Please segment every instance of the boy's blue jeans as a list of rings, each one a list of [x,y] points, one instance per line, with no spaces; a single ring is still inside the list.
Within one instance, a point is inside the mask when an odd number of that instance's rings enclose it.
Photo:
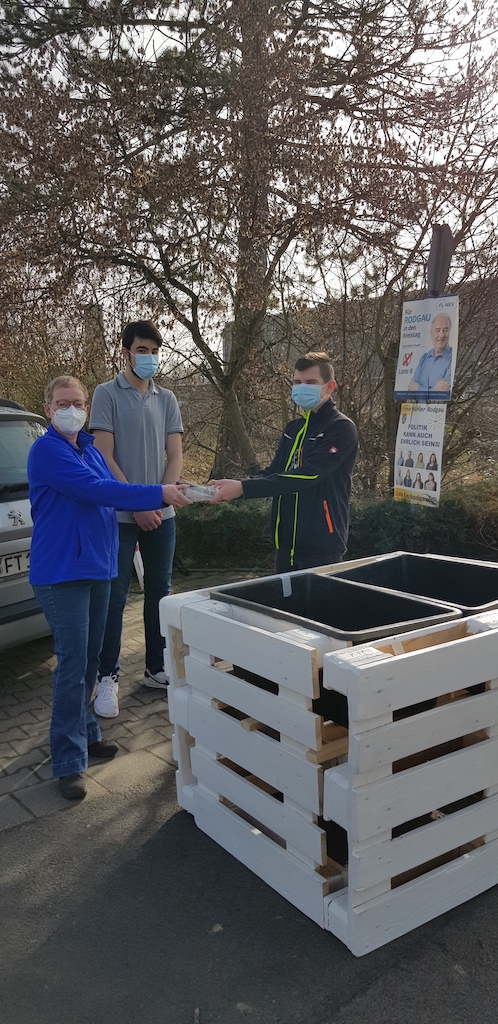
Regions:
[[[35,585],[33,589],[52,631],[57,662],[54,672],[50,742],[53,777],[60,777],[84,771],[88,765],[88,746],[101,738],[100,727],[90,707],[90,700],[96,676],[106,621],[110,590],[110,580],[79,580],[54,584]]]
[[[144,570],[144,592],[145,664],[149,671],[154,674],[164,669],[164,639],[160,633],[159,616],[159,600],[169,594],[175,545],[175,518],[168,518],[156,530],[144,531],[134,524],[119,523],[118,576],[111,581],[111,593],[107,621],[100,659],[99,676],[106,676],[118,670],[121,641],[123,613],[127,600],[136,544],[139,544]]]

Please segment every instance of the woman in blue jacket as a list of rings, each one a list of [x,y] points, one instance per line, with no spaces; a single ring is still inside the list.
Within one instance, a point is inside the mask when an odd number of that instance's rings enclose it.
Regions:
[[[115,743],[102,741],[98,723],[89,705],[105,628],[111,580],[117,573],[117,535],[116,508],[137,511],[160,509],[163,503],[179,506],[191,503],[176,485],[132,485],[117,481],[110,472],[102,455],[93,445],[93,436],[82,430],[88,413],[88,393],[83,384],[71,376],[60,376],[46,386],[44,412],[50,422],[46,433],[32,445],[28,458],[28,475],[33,524],[30,566],[30,581],[53,634],[57,663],[54,672],[50,743],[53,776],[59,778],[63,795],[69,799],[80,799],[87,793],[83,773],[88,765],[88,755],[101,758],[113,758],[118,749]]]

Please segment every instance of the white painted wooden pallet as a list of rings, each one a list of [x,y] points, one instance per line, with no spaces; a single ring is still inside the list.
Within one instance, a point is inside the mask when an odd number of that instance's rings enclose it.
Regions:
[[[498,882],[498,678],[498,613],[488,613],[446,626],[439,626],[324,656],[324,685],[347,695],[349,711],[349,754],[347,763],[324,772],[324,819],[332,818],[348,830],[348,890],[328,897],[325,926],[346,943],[356,956],[364,954],[471,898]],[[435,698],[438,704],[411,717],[399,718],[401,710]],[[470,695],[467,688],[485,683],[485,692]]]
[[[319,696],[324,653],[342,648],[341,641],[307,630],[289,628],[289,622],[210,599],[205,590],[163,600],[161,604],[161,628],[167,640],[169,685],[168,695],[170,720],[174,725],[173,749],[177,762],[177,792],[180,805],[195,815],[196,824],[323,927],[324,897],[344,883],[345,868],[327,856],[326,827],[318,825],[323,803],[323,764],[334,765],[347,752],[347,730],[333,725],[324,730],[321,717],[313,712],[313,699]],[[266,690],[249,680],[259,676]]]
[[[167,640],[170,718],[173,724],[179,804],[193,815],[198,826],[308,916],[343,941],[356,956],[362,955],[474,896],[498,881],[498,678],[498,618],[492,613],[351,648],[324,634],[288,628],[290,622],[210,598],[207,590],[165,598],[160,605],[161,629]],[[324,723],[312,706],[320,691],[323,670],[323,686],[345,696],[349,706],[349,730]],[[402,709],[437,699],[437,706],[400,719]],[[486,691],[468,696],[465,688],[485,683]]]

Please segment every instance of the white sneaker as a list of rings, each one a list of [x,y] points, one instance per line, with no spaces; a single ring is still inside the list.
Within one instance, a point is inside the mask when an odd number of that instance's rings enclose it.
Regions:
[[[145,671],[143,681],[143,685],[150,688],[155,688],[166,689],[169,684],[169,678],[164,671],[159,671],[153,674],[146,668]]]
[[[112,718],[117,717],[119,713],[118,696],[118,676],[113,674],[103,677],[97,680],[95,691],[94,712],[101,717],[108,718]]]

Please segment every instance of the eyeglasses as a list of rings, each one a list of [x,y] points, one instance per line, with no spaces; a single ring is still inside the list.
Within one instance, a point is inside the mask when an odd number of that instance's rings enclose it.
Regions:
[[[73,406],[80,410],[84,410],[88,407],[84,401],[77,401],[73,402],[65,401],[57,401],[52,404],[58,409],[66,410]]]

